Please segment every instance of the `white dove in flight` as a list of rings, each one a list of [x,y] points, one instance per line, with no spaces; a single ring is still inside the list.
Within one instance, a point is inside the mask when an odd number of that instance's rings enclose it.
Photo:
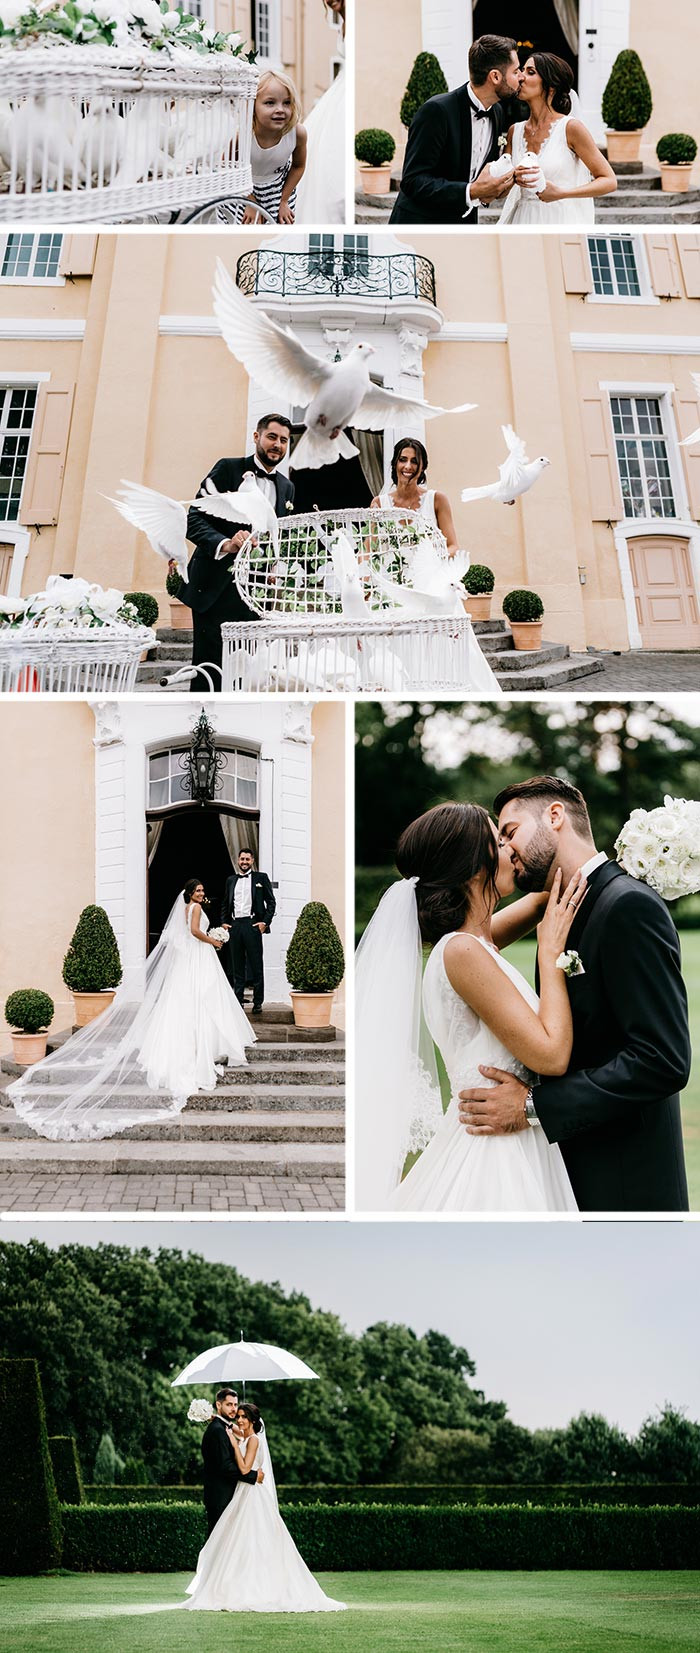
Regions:
[[[315,468],[355,455],[358,450],[344,433],[344,426],[379,430],[411,419],[428,418],[471,411],[474,403],[447,410],[372,384],[369,363],[375,346],[359,341],[341,362],[328,362],[305,347],[290,328],[283,328],[241,292],[219,259],[213,292],[214,311],[227,347],[252,378],[271,395],[282,395],[289,404],[305,407],[305,432],[294,450],[291,469]]]
[[[419,544],[412,560],[409,577],[411,585],[400,585],[371,569],[372,583],[401,610],[411,616],[464,615],[462,576],[468,570],[470,559],[468,553],[459,550],[452,558],[440,558],[431,542]]]
[[[274,507],[257,485],[253,472],[247,471],[243,476],[238,490],[219,493],[210,478],[206,479],[203,492],[190,503],[205,515],[232,523],[248,522],[255,534],[269,533],[276,551],[278,547],[279,525]]]
[[[115,499],[106,496],[126,521],[146,535],[151,546],[158,555],[176,564],[180,575],[186,577],[189,552],[186,543],[187,512],[185,504],[148,487],[122,479],[119,497]]]
[[[695,431],[681,441],[680,446],[689,446],[700,442],[700,425]],[[691,373],[691,378],[698,398],[700,401],[700,374],[696,373]]]
[[[525,444],[516,434],[511,425],[503,425],[501,429],[509,451],[507,458],[499,468],[499,481],[479,488],[467,488],[462,491],[461,498],[463,502],[488,498],[512,506],[516,498],[529,491],[550,462],[547,457],[541,456],[531,463],[526,457]]]

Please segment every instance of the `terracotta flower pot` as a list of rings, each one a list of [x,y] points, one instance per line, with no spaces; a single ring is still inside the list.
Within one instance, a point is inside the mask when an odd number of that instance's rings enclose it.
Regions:
[[[492,593],[478,594],[469,594],[465,593],[462,598],[463,605],[466,613],[471,617],[472,621],[484,621],[490,619],[492,597]]]
[[[639,159],[641,140],[644,129],[633,131],[627,131],[621,132],[606,130],[607,157],[610,164],[635,162]]]
[[[334,995],[333,991],[308,993],[291,990],[290,994],[294,1016],[295,1025],[304,1028],[320,1028],[330,1026]]]
[[[34,1034],[26,1033],[12,1032],[11,1037],[14,1061],[19,1065],[28,1066],[41,1060],[46,1056],[47,1040],[47,1031],[40,1032]]]
[[[537,651],[541,648],[543,627],[543,621],[529,622],[519,622],[509,621],[515,649],[519,651]]]
[[[192,629],[192,612],[188,607],[176,599],[170,599],[170,621],[172,629],[185,631]]]
[[[385,195],[389,193],[391,185],[391,163],[387,162],[375,167],[365,164],[360,164],[360,172],[362,188],[365,193],[371,195]]]
[[[114,999],[116,990],[105,990],[97,992],[73,992],[75,1015],[75,1026],[84,1027],[99,1016],[102,1012],[110,1007]]]
[[[688,191],[694,163],[677,163],[659,162],[661,177],[661,188],[663,192],[674,193],[684,193]]]

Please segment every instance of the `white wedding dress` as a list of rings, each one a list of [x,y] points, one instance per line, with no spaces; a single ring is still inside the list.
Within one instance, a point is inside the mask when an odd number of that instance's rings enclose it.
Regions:
[[[346,214],[345,138],[346,126],[346,73],[344,62],[335,79],[304,120],[308,144],[306,169],[297,189],[295,219],[296,224],[344,224]],[[345,46],[342,37],[338,40],[338,55],[344,56]]]
[[[498,225],[514,224],[518,225],[595,224],[595,202],[593,197],[567,199],[544,203],[536,195],[528,196],[516,184],[507,197]],[[537,157],[547,182],[566,190],[577,189],[591,182],[591,175],[586,166],[569,147],[567,140],[568,121],[575,116],[563,116],[555,122]],[[513,126],[512,157],[515,166],[521,165],[527,152],[524,121]]]
[[[500,698],[502,694],[500,685],[479,645],[476,635],[472,629],[469,636],[468,665],[468,679],[463,685],[464,690],[477,691],[489,698]],[[407,520],[418,518],[424,520],[439,533],[440,531],[435,509],[435,490],[425,489],[421,491],[419,510],[407,514]],[[381,509],[394,511],[399,510],[390,491],[385,491],[378,496]],[[414,547],[407,546],[406,551],[402,553],[406,566],[410,569]]]
[[[549,1145],[538,1124],[510,1135],[470,1136],[458,1116],[458,1092],[466,1088],[486,1088],[489,1082],[478,1072],[480,1064],[500,1068],[528,1079],[527,1071],[451,986],[444,964],[444,949],[454,931],[440,938],[429,958],[423,978],[423,1011],[427,1027],[443,1058],[451,1086],[452,1100],[434,1135],[388,1203],[391,1210],[410,1212],[503,1212],[526,1213],[577,1210],[560,1149]],[[518,971],[488,943],[478,938],[534,1011],[538,1008],[537,995]]]
[[[345,1610],[345,1604],[327,1597],[306,1565],[280,1515],[268,1451],[261,1437],[251,1468],[262,1467],[266,1478],[261,1484],[237,1483],[232,1499],[220,1517],[198,1557],[197,1572],[186,1592],[192,1599],[183,1605],[188,1610],[273,1613],[339,1612]]]
[[[231,1066],[247,1065],[246,1049],[257,1038],[223,971],[215,948],[199,941],[192,931],[194,904],[186,908],[181,894],[173,907],[161,938],[146,963],[146,984],[142,997],[136,1002],[124,986],[118,990],[113,1005],[7,1088],[17,1114],[42,1137],[62,1141],[94,1140],[109,1137],[132,1126],[171,1118],[183,1110],[191,1093],[214,1090],[224,1060]],[[208,920],[202,911],[200,925],[206,933]]]

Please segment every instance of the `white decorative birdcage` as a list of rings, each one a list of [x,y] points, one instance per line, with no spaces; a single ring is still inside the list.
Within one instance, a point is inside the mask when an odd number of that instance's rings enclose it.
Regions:
[[[470,683],[471,620],[465,617],[392,618],[390,610],[362,620],[313,615],[226,623],[222,626],[223,650],[223,690],[278,693],[405,692],[419,693],[462,689]]]
[[[64,630],[0,630],[0,692],[40,693],[105,694],[123,693],[134,690],[141,653],[157,644],[156,635],[149,627],[134,626],[113,631],[108,626],[73,638]]]
[[[259,73],[248,61],[221,53],[181,53],[177,59],[136,49],[72,47],[14,49],[0,46],[0,224],[112,222],[164,209],[186,209],[249,193],[252,187],[251,148],[253,107]]]
[[[416,512],[379,509],[344,509],[288,516],[278,521],[276,532],[256,533],[241,545],[232,574],[241,597],[252,611],[264,617],[289,615],[326,616],[342,615],[341,586],[333,561],[333,546],[340,538],[349,544],[357,561],[366,601],[372,610],[392,609],[391,599],[371,585],[371,568],[398,585],[403,584],[418,545],[428,542],[440,557],[447,557],[446,543],[441,531]]]

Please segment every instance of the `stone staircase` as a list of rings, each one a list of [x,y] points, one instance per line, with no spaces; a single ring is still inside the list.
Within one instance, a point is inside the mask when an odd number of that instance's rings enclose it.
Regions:
[[[601,670],[601,663],[592,655],[572,655],[567,645],[544,643],[539,651],[530,653],[514,649],[510,629],[502,618],[474,623],[474,630],[502,689],[508,691],[560,689],[582,676],[594,674]],[[156,659],[140,666],[137,689],[150,690],[159,685],[165,675],[175,671],[191,658],[191,633],[166,630],[158,633],[161,646]],[[174,685],[175,693],[187,688],[187,684]]]
[[[596,202],[595,223],[603,229],[615,225],[694,225],[700,223],[700,186],[683,193],[664,193],[661,188],[660,173],[640,162],[619,164],[614,167],[618,183],[617,193],[599,198]],[[392,189],[386,197],[369,196],[358,190],[356,196],[355,223],[373,227],[387,223],[398,193],[399,177],[392,175]],[[502,210],[502,203],[479,210],[479,224],[497,224]]]
[[[225,1070],[214,1090],[191,1096],[181,1114],[164,1122],[130,1127],[103,1141],[88,1143],[54,1143],[38,1137],[15,1113],[2,1086],[21,1071],[8,1057],[0,1061],[0,1175],[50,1177],[59,1189],[62,1177],[89,1176],[99,1207],[99,1179],[135,1175],[143,1186],[141,1199],[147,1201],[149,1179],[189,1177],[196,1180],[226,1177],[292,1179],[296,1182],[344,1176],[344,1041],[335,1030],[302,1030],[294,1027],[292,1011],[285,1005],[272,1005],[252,1021],[259,1042],[248,1049],[248,1068]],[[50,1050],[69,1036],[68,1032],[48,1042]],[[128,1108],[130,1095],[126,1091],[118,1100]]]

